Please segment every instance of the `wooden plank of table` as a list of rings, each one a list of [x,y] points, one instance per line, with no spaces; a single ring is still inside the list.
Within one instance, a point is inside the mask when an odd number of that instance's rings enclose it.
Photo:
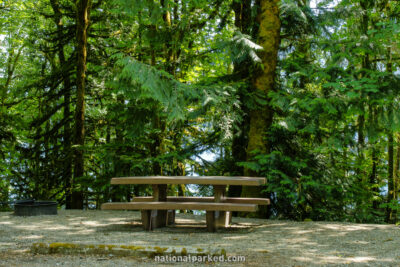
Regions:
[[[234,203],[251,204],[266,205],[270,205],[270,199],[266,198],[252,198],[230,197],[225,197],[225,199],[221,202],[226,203]],[[167,201],[178,202],[214,202],[214,197],[202,197],[182,196],[167,196]],[[151,196],[143,196],[139,197],[134,197],[132,201],[135,202],[145,202],[154,201],[153,197]]]
[[[101,207],[102,210],[166,210],[176,210],[180,209],[193,210],[220,211],[235,211],[252,212],[257,211],[258,206],[255,204],[248,204],[226,203],[208,203],[186,202],[113,202],[111,203],[103,203]]]
[[[233,185],[254,186],[258,186],[266,184],[266,178],[260,177],[248,177],[234,176],[230,177],[226,176],[137,176],[135,177],[120,177],[111,179],[111,184],[191,184],[214,185]]]

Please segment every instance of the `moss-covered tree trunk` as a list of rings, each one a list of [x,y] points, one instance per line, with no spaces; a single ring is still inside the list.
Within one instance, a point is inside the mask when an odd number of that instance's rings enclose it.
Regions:
[[[247,161],[252,161],[254,158],[254,151],[258,151],[258,153],[270,153],[270,147],[266,135],[272,123],[273,111],[269,104],[269,100],[268,95],[270,91],[274,90],[276,70],[280,40],[280,27],[281,25],[279,17],[279,0],[261,0],[259,12],[257,19],[259,23],[258,38],[257,42],[264,48],[260,55],[263,67],[259,68],[253,79],[253,86],[255,90],[255,97],[261,98],[261,101],[254,101],[258,103],[268,103],[266,104],[258,104],[249,112],[250,124],[247,151]],[[253,197],[262,196],[261,191],[264,187],[243,187],[242,192],[242,197]],[[259,174],[249,169],[245,169],[245,175],[250,176],[258,176]],[[257,216],[262,217],[266,216],[266,210],[260,210]]]
[[[77,53],[77,72],[76,85],[77,89],[75,117],[75,129],[74,142],[75,146],[74,153],[74,183],[76,183],[78,178],[82,177],[84,174],[84,155],[83,151],[85,132],[84,128],[85,110],[85,84],[86,72],[87,50],[87,35],[89,23],[91,0],[79,0],[76,2],[77,14],[77,31],[76,35],[77,41],[76,49]],[[79,209],[83,209],[83,195],[82,188],[76,190],[76,184],[73,184],[72,199],[71,208]]]

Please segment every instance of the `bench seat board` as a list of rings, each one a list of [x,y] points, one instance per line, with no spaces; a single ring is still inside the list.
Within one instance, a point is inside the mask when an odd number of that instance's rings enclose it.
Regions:
[[[266,184],[266,178],[258,177],[243,177],[235,176],[231,177],[223,176],[136,176],[134,177],[120,177],[111,179],[111,184],[191,184],[214,185],[235,185],[254,186],[258,186]]]
[[[270,205],[270,199],[264,198],[249,198],[231,197],[227,197],[221,202],[224,203],[231,203],[248,204],[269,205]],[[178,202],[214,202],[214,197],[201,197],[181,196],[167,196],[167,201]],[[143,197],[134,197],[132,201],[135,202],[148,202],[153,200],[153,196],[145,196]]]
[[[101,209],[104,210],[161,210],[177,210],[181,209],[192,210],[220,211],[243,211],[252,212],[257,211],[258,206],[255,204],[248,204],[226,203],[215,203],[181,202],[114,202],[112,203],[106,203],[102,204]]]

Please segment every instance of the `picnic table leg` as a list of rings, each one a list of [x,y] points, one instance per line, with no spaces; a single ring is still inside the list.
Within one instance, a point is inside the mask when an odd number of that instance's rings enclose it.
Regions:
[[[206,219],[207,231],[211,232],[215,232],[217,229],[215,217],[215,212],[213,211],[206,211]]]
[[[153,210],[152,213],[152,224],[154,228],[162,227],[166,226],[167,218],[167,211],[165,210]],[[166,201],[167,199],[167,185],[153,185],[153,193],[154,201]]]
[[[167,211],[165,210],[142,210],[141,214],[142,218],[142,224],[145,230],[152,230],[156,228],[163,227],[167,225]],[[159,185],[155,184],[157,185],[153,185],[153,201],[166,201],[167,191],[167,185]]]
[[[167,218],[166,222],[167,226],[170,225],[176,224],[175,223],[175,212],[177,211],[173,210],[168,210],[167,213]]]
[[[141,218],[142,224],[144,229],[148,231],[152,230],[151,226],[151,219],[150,221],[151,215],[151,210],[141,210]]]
[[[215,232],[218,228],[219,227],[228,227],[230,222],[230,212],[224,211],[206,211],[206,219],[207,227],[208,231],[213,232]],[[226,190],[226,186],[224,185],[214,185],[214,202],[223,202],[225,198]]]

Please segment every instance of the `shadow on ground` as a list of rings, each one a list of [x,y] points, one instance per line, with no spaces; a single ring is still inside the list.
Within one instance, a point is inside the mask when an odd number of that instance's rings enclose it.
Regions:
[[[9,212],[0,212],[0,254],[26,252],[34,242],[40,242],[50,243],[55,242],[94,244],[106,244],[148,246],[184,246],[224,248],[229,256],[241,255],[246,257],[246,266],[318,266],[324,265],[335,266],[345,265],[356,266],[400,266],[400,228],[392,225],[359,224],[328,222],[300,222],[237,218],[233,218],[233,225],[229,228],[220,230],[216,233],[206,232],[205,217],[188,214],[177,214],[176,224],[149,232],[143,231],[141,224],[139,212],[125,211],[60,211],[58,216],[18,217],[14,216]]]

